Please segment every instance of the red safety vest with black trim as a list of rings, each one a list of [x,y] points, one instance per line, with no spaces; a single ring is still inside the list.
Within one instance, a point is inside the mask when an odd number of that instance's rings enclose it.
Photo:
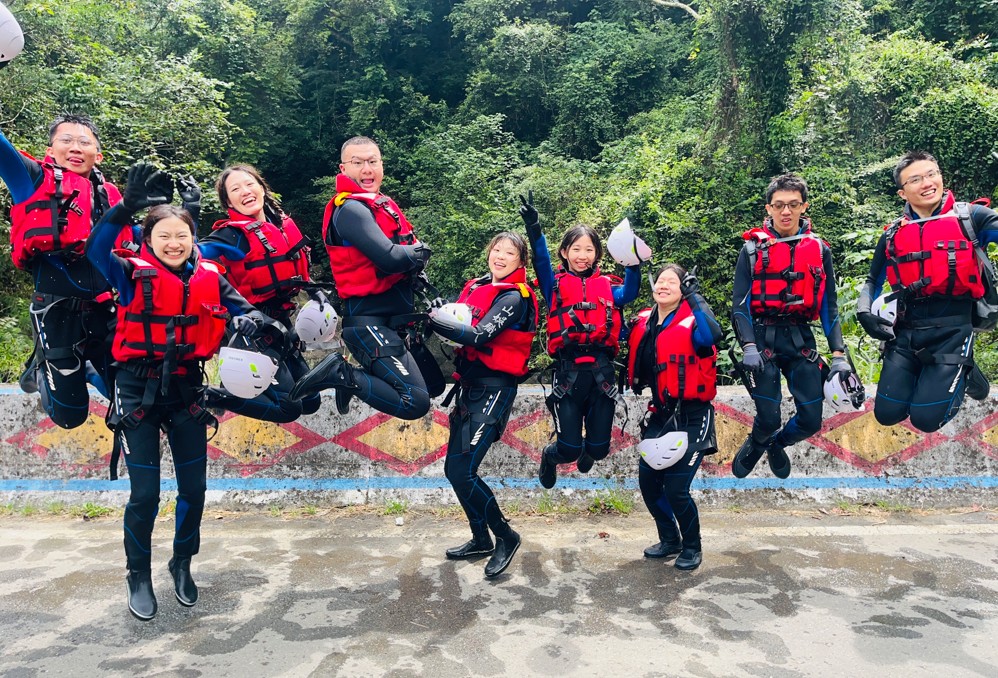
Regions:
[[[893,289],[904,289],[908,294],[918,297],[936,296],[982,298],[985,290],[982,278],[981,262],[977,258],[973,243],[967,236],[954,209],[955,200],[952,192],[947,191],[938,216],[924,221],[911,219],[906,215],[886,228],[887,232],[885,253],[887,258],[887,279]]]
[[[11,207],[11,231],[12,261],[17,268],[27,269],[35,256],[48,253],[61,252],[74,257],[83,256],[85,244],[97,215],[93,214],[93,185],[90,179],[57,165],[49,155],[41,162],[22,151],[22,155],[41,165],[43,176],[42,181],[30,198]],[[113,206],[122,200],[116,186],[101,180],[109,205]]]
[[[280,226],[265,222],[249,220],[244,215],[229,209],[229,219],[216,222],[211,229],[216,230],[231,227],[245,234],[250,250],[242,260],[226,260],[227,277],[248,302],[255,305],[280,296],[286,298],[297,294],[301,288],[300,283],[309,282],[309,251],[308,242],[290,217],[285,216]]]
[[[119,249],[114,253],[131,263],[135,291],[131,302],[119,310],[112,351],[116,361],[164,361],[173,366],[184,362],[210,359],[220,348],[229,314],[221,299],[219,280],[226,270],[215,262],[198,259],[193,273],[186,282],[162,264],[144,245],[139,253]]]
[[[361,202],[370,209],[378,226],[392,243],[400,245],[412,245],[418,242],[410,224],[396,203],[386,195],[366,192],[352,179],[344,174],[340,174],[336,176],[336,195],[327,205],[323,219],[323,237],[330,260],[332,274],[338,296],[342,299],[380,294],[389,290],[408,276],[403,273],[387,274],[378,269],[373,262],[356,248],[348,244],[340,245],[329,245],[328,231],[332,226],[335,209],[349,199]]]
[[[547,323],[548,353],[554,356],[564,349],[576,350],[581,353],[586,353],[588,349],[599,348],[609,349],[611,356],[615,356],[619,349],[619,337],[622,324],[622,314],[614,305],[612,286],[623,283],[620,277],[600,274],[598,269],[590,276],[584,277],[562,270],[556,275]]]
[[[492,370],[510,374],[519,377],[527,374],[532,343],[536,332],[536,320],[538,316],[538,306],[536,296],[532,288],[526,284],[526,270],[521,267],[505,278],[502,282],[490,283],[490,278],[468,280],[458,299],[458,303],[467,303],[472,309],[472,327],[477,326],[486,312],[491,308],[496,297],[510,290],[516,290],[523,298],[529,298],[533,308],[533,314],[530,328],[525,330],[510,327],[501,331],[487,345],[479,347],[464,346],[456,350],[457,355],[469,361],[479,361]]]
[[[827,246],[822,240],[811,232],[810,222],[806,219],[801,233],[787,238],[781,238],[770,230],[767,220],[762,227],[746,231],[742,236],[748,242],[750,261],[752,265],[751,310],[753,316],[772,317],[776,316],[795,317],[808,321],[816,320],[819,316],[825,289],[826,279],[823,262],[823,248]]]
[[[716,395],[716,372],[717,350],[714,346],[712,356],[705,358],[697,356],[693,341],[694,317],[688,302],[682,300],[672,320],[667,326],[660,327],[655,342],[655,392],[662,402],[679,399],[688,400],[711,401]],[[635,385],[635,371],[641,342],[646,333],[651,308],[641,311],[628,336],[629,353],[628,360],[628,380],[631,387]]]

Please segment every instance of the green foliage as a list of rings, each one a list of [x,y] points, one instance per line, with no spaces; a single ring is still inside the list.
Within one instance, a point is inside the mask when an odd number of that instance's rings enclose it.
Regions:
[[[619,486],[597,490],[588,507],[589,513],[628,515],[633,511],[635,504],[634,493]]]
[[[383,510],[384,515],[397,516],[403,516],[408,512],[409,506],[408,500],[388,499],[385,501],[384,512]]]
[[[24,363],[32,349],[32,341],[30,336],[19,324],[19,318],[9,317],[0,317],[0,380],[7,382],[16,381],[20,376],[24,368]]]

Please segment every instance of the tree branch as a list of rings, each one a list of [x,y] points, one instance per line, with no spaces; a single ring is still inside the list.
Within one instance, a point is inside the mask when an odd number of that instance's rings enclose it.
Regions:
[[[653,3],[661,6],[680,9],[686,12],[695,20],[699,20],[701,16],[697,11],[690,6],[676,0],[651,0]]]

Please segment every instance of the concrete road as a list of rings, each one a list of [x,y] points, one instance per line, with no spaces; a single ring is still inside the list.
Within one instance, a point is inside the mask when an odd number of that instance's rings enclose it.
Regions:
[[[392,516],[333,509],[316,517],[287,519],[258,514],[213,513],[206,516],[202,550],[194,568],[202,599],[194,609],[181,608],[174,600],[168,571],[170,520],[157,524],[154,578],[161,602],[158,618],[143,624],[126,611],[120,525],[116,519],[0,518],[0,675],[7,676],[347,676],[998,676],[998,515],[992,512],[843,516],[821,513],[705,513],[704,566],[694,573],[680,573],[668,564],[641,558],[642,549],[654,540],[647,515],[520,517],[513,521],[525,541],[509,571],[493,582],[482,578],[483,561],[455,562],[442,559],[443,548],[465,541],[466,529],[454,515],[410,514],[399,527]]]

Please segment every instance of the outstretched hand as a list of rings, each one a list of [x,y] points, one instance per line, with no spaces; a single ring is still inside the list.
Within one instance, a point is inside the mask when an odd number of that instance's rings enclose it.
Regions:
[[[525,224],[528,235],[532,241],[540,237],[541,231],[539,221],[539,215],[533,204],[533,197],[532,190],[529,190],[526,198],[521,194],[519,198],[521,202],[519,213]]]
[[[146,208],[168,203],[173,199],[173,182],[167,174],[150,163],[138,162],[130,168],[127,177],[127,183],[122,201],[123,207],[130,212],[134,213]]]

